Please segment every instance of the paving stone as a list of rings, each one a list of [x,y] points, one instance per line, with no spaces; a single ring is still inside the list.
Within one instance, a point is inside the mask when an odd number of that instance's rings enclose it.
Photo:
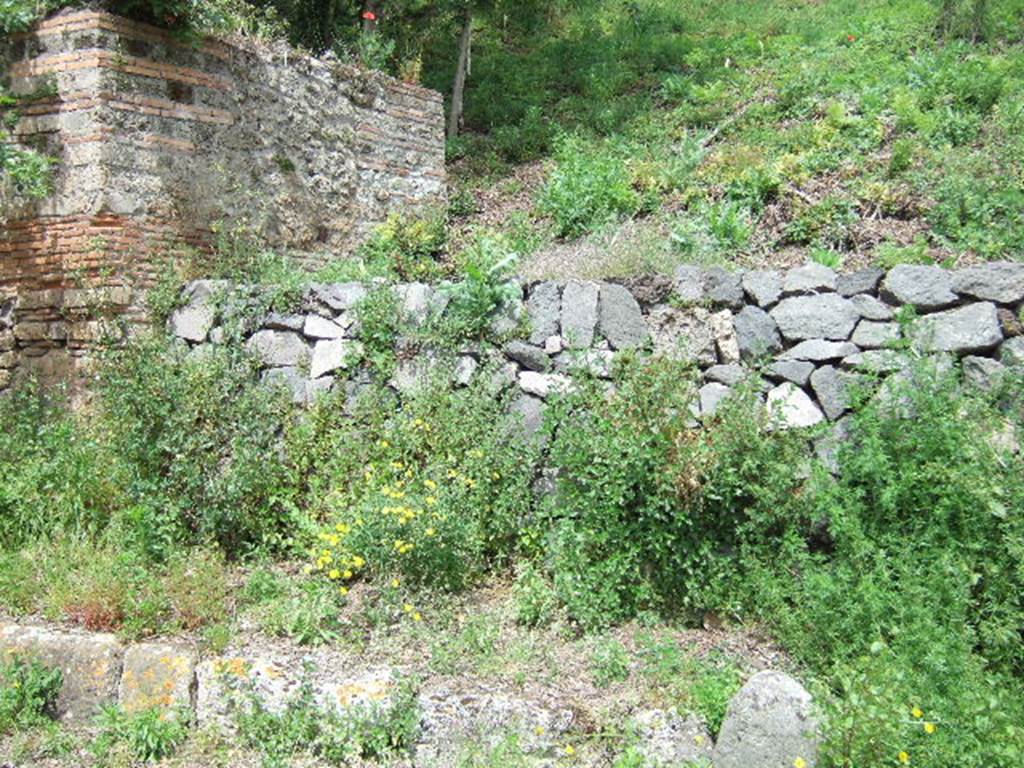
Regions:
[[[849,409],[851,388],[857,385],[860,380],[857,374],[842,371],[833,366],[824,366],[814,371],[810,378],[810,385],[822,410],[830,421],[835,421]]]
[[[543,349],[521,341],[511,341],[504,346],[504,354],[527,369],[538,372],[543,372],[549,370],[551,366],[551,359]]]
[[[530,321],[531,329],[530,344],[543,344],[548,338],[559,335],[560,325],[561,299],[561,286],[558,282],[546,281],[533,286],[526,303],[527,315]]]
[[[1015,304],[1024,300],[1024,262],[990,262],[958,270],[952,273],[952,289],[958,294],[972,298],[1004,304]]]
[[[599,286],[595,283],[572,280],[567,283],[563,291],[561,309],[561,333],[569,347],[577,349],[590,347],[593,342],[598,319]]]
[[[815,369],[814,364],[808,361],[792,360],[778,360],[769,364],[765,369],[765,375],[770,379],[778,381],[788,381],[801,387],[806,385]]]
[[[363,348],[361,342],[345,339],[334,339],[317,342],[314,348],[310,366],[310,378],[316,379],[340,369],[343,370],[360,360]]]
[[[957,296],[952,290],[952,280],[949,272],[939,267],[923,265],[898,265],[889,271],[881,284],[880,292],[883,299],[891,304],[902,305],[906,304],[911,305],[922,311],[933,311],[951,306],[957,302]]]
[[[692,716],[685,718],[673,711],[659,710],[647,710],[636,715],[633,722],[638,741],[637,747],[648,768],[675,768],[686,765],[709,765],[713,750],[713,741],[707,728],[700,718]]]
[[[784,277],[783,292],[784,296],[822,293],[835,291],[837,280],[837,274],[831,269],[815,262],[811,262],[802,266],[789,269]]]
[[[119,686],[119,704],[126,712],[131,713],[155,708],[168,709],[192,709],[195,684],[196,655],[190,648],[161,643],[146,643],[130,646],[125,652],[123,669]]]
[[[285,367],[302,365],[309,357],[309,347],[302,337],[297,333],[284,331],[262,330],[254,334],[245,344],[246,350],[253,354],[267,367]]]
[[[990,351],[1002,343],[1003,337],[995,305],[988,302],[971,304],[955,309],[925,316],[916,322],[911,332],[914,341],[917,346],[927,352],[951,352],[957,354],[966,354]]]
[[[776,303],[782,297],[783,283],[783,275],[777,271],[771,270],[752,270],[744,273],[742,277],[742,285],[747,295],[762,309],[768,308]]]
[[[839,294],[848,298],[860,294],[870,294],[875,292],[885,273],[881,268],[866,268],[852,273],[840,274],[837,278],[836,289]]]
[[[704,271],[703,276],[705,298],[713,304],[736,310],[742,309],[744,303],[744,293],[742,283],[742,273],[734,271],[730,271],[720,267],[713,267]]]
[[[689,305],[702,303],[705,297],[703,269],[692,265],[680,265],[674,273],[674,289],[676,297],[681,303]]]
[[[600,287],[599,300],[599,330],[614,350],[632,349],[642,346],[650,336],[639,305],[630,292],[623,286],[604,282]]]
[[[720,383],[712,382],[701,387],[698,394],[700,405],[700,413],[703,418],[713,416],[719,406],[732,392],[731,388]]]
[[[780,429],[804,428],[813,426],[824,421],[824,416],[819,408],[803,390],[788,381],[768,391],[767,400],[767,406],[770,412],[778,419],[777,424]]]
[[[789,768],[800,760],[809,768],[816,766],[820,740],[819,725],[814,714],[812,697],[797,681],[780,672],[767,671],[756,674],[748,681],[729,704],[713,754],[714,768]]]
[[[851,342],[843,342],[829,341],[822,339],[811,339],[800,343],[787,350],[779,355],[779,359],[809,360],[807,361],[822,362],[840,359],[858,353],[861,349]]]
[[[7,659],[14,657],[37,661],[49,668],[62,670],[63,684],[56,702],[56,713],[61,720],[76,724],[86,724],[105,707],[116,702],[124,654],[124,648],[113,635],[97,633],[83,633],[55,630],[40,627],[0,624],[0,658]]]
[[[775,320],[766,312],[758,307],[746,306],[734,317],[734,324],[740,356],[744,361],[748,361],[779,352],[782,348],[782,340]]]
[[[808,296],[796,296],[783,299],[770,313],[785,339],[792,341],[820,338],[831,340],[848,340],[860,316],[850,300],[833,293]]]
[[[867,320],[862,320],[855,330],[851,340],[854,344],[864,349],[872,349],[883,348],[900,339],[901,331],[899,324],[891,322],[879,322]]]
[[[860,294],[853,296],[850,300],[854,307],[863,319],[882,321],[892,319],[895,313],[893,308],[876,298],[866,294]]]

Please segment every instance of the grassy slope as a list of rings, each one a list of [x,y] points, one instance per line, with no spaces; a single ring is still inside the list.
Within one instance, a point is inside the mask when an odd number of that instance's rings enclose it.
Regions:
[[[452,147],[464,228],[480,223],[510,230],[523,251],[540,251],[533,272],[579,270],[578,257],[598,259],[602,270],[620,272],[667,268],[681,260],[750,264],[800,262],[809,256],[838,267],[905,261],[945,262],[1024,257],[1024,3],[1014,0],[995,2],[984,43],[937,36],[935,4],[926,0],[768,0],[761,2],[690,0],[644,0],[635,3],[603,2],[594,10],[566,14],[515,48],[490,36],[479,43],[466,117],[471,133]],[[534,206],[545,176],[526,163],[551,156],[565,131],[579,132],[586,140],[573,148],[573,174],[588,174],[587,154],[610,156],[623,165],[640,201],[620,211],[641,221],[619,236],[605,232],[589,244],[553,245],[551,222],[588,206],[578,193],[543,217]]]

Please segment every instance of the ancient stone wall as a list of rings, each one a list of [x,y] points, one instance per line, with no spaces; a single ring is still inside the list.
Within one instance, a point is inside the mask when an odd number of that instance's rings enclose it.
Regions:
[[[449,376],[456,387],[481,374],[493,377],[495,391],[514,389],[514,407],[531,427],[538,425],[548,397],[571,386],[580,370],[609,379],[615,354],[629,349],[693,362],[702,375],[693,418],[708,419],[726,396],[754,371],[761,375],[764,398],[787,427],[808,427],[828,421],[840,422],[848,411],[850,384],[906,375],[912,358],[932,355],[945,362],[960,359],[965,378],[981,387],[992,387],[1013,372],[1024,373],[1024,263],[992,263],[954,271],[928,266],[899,266],[888,272],[873,269],[842,275],[815,263],[785,271],[733,272],[682,266],[673,278],[638,279],[626,284],[573,281],[516,285],[517,297],[492,318],[492,331],[514,340],[447,350],[412,344],[409,338],[398,338],[398,367],[389,384],[399,392],[408,392],[433,375]],[[371,372],[358,368],[360,333],[355,307],[368,291],[362,284],[312,287],[296,315],[271,315],[253,326],[245,345],[263,362],[265,379],[287,384],[297,402],[306,402],[322,391],[344,386],[354,398],[369,379]],[[171,318],[171,332],[198,348],[223,338],[213,297],[222,286],[203,281],[189,286],[187,304]],[[412,284],[393,287],[402,322],[411,330],[445,314],[449,299],[448,289]]]
[[[290,251],[312,265],[349,254],[388,213],[437,204],[445,199],[443,108],[440,94],[328,59],[315,59],[287,49],[246,42],[192,41],[94,9],[64,12],[38,24],[31,32],[0,42],[0,73],[20,104],[5,111],[20,116],[13,132],[16,139],[56,158],[54,193],[41,202],[29,203],[7,215],[0,238],[0,304],[17,295],[14,320],[25,328],[15,334],[17,357],[48,374],[68,373],[101,336],[98,307],[133,324],[144,318],[142,294],[152,284],[163,256],[184,246],[202,248],[210,243],[216,223],[243,223],[270,246]],[[76,291],[118,287],[119,293],[85,300]]]

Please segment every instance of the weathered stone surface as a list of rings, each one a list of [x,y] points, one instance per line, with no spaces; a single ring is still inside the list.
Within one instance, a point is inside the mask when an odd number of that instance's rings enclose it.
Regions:
[[[713,752],[713,740],[704,723],[697,717],[682,717],[674,711],[648,710],[638,714],[634,719],[639,751],[649,768],[674,768],[685,765],[708,765]]]
[[[306,381],[306,402],[311,403],[316,402],[317,398],[333,390],[335,385],[335,381],[333,377],[328,376]]]
[[[713,267],[703,272],[704,292],[705,297],[714,304],[738,310],[743,307],[744,297],[741,273],[727,270],[720,267]]]
[[[997,312],[1001,328],[1005,337],[1010,338],[1020,336],[1024,336],[1024,320],[1011,310],[1004,307],[1000,307]]]
[[[698,267],[691,265],[682,265],[676,268],[674,276],[674,289],[677,299],[684,304],[698,304],[704,301],[705,296],[703,271]]]
[[[530,344],[543,344],[548,338],[559,335],[559,324],[561,305],[561,287],[559,283],[548,281],[535,285],[530,293],[526,303],[527,314],[531,328]]]
[[[261,378],[262,382],[268,386],[281,387],[290,392],[293,404],[304,404],[307,400],[307,379],[298,368],[291,366],[286,367],[271,368],[264,371]]]
[[[742,382],[749,374],[748,369],[738,364],[724,364],[712,366],[704,372],[704,378],[709,381],[719,383],[731,387],[735,386]]]
[[[300,366],[307,360],[309,355],[309,347],[302,337],[293,332],[266,330],[261,330],[254,334],[246,343],[246,349],[257,357],[266,367]]]
[[[901,328],[897,323],[862,320],[855,330],[851,342],[863,349],[875,349],[885,347],[898,340],[901,336]]]
[[[1001,385],[1007,373],[1007,367],[1000,362],[989,358],[974,356],[968,356],[962,359],[963,380],[970,385],[983,391],[991,391]]]
[[[565,348],[561,336],[557,335],[553,335],[544,340],[543,345],[544,351],[549,355],[557,355]]]
[[[240,656],[236,657],[220,657],[202,661],[197,667],[196,720],[200,726],[215,724],[222,727],[232,726],[230,715],[239,699],[239,694],[251,691],[268,711],[279,713],[284,709],[289,699],[298,691],[299,681],[289,674],[285,666],[267,658]]]
[[[12,298],[0,302],[0,332],[7,331],[14,327],[14,316],[17,303],[16,299]]]
[[[783,299],[770,313],[785,338],[791,341],[819,338],[831,340],[847,340],[861,316],[849,300],[836,294],[821,294],[817,295],[792,297]]]
[[[820,409],[803,390],[788,381],[768,391],[767,400],[767,406],[777,420],[777,425],[781,429],[803,428],[813,426],[823,421],[824,417]]]
[[[829,341],[822,339],[811,339],[800,343],[779,355],[779,359],[808,360],[806,361],[821,362],[839,359],[860,352],[859,348],[850,342],[843,342]]]
[[[340,369],[346,369],[361,356],[362,345],[358,342],[339,338],[331,340],[320,341],[316,343],[310,364],[310,377],[315,379]]]
[[[515,293],[520,289],[516,283],[506,285],[509,289],[508,294],[491,318],[489,328],[491,335],[498,337],[504,337],[516,330],[525,316],[526,309],[523,300]]]
[[[701,365],[710,365],[717,362],[717,352],[716,341],[710,319],[712,313],[705,309],[698,307],[679,309],[668,306],[661,306],[653,309],[647,317],[655,353],[676,360],[692,361]]]
[[[343,338],[345,334],[345,329],[333,321],[322,317],[318,315],[310,315],[305,318],[302,329],[305,336],[314,339],[331,340]]]
[[[854,307],[863,319],[882,321],[892,319],[894,315],[893,308],[876,298],[866,294],[857,294],[850,299]]]
[[[702,386],[699,390],[700,413],[702,417],[706,418],[714,415],[722,401],[723,401],[733,392],[729,387],[719,383],[712,382]]]
[[[226,284],[220,281],[200,280],[192,283],[185,289],[183,296],[186,304],[173,312],[169,320],[170,331],[174,336],[196,343],[205,341],[214,324],[216,313],[214,303],[214,297]]]
[[[591,346],[598,320],[599,287],[595,283],[572,280],[567,283],[563,291],[561,310],[561,334],[571,348],[579,349]]]
[[[352,309],[368,294],[367,288],[361,283],[352,282],[326,285],[315,285],[310,288],[311,298],[322,303],[335,312],[340,312]]]
[[[774,354],[782,349],[782,340],[775,320],[766,312],[758,307],[746,306],[734,317],[734,324],[740,355],[743,360],[748,361],[770,354]]]
[[[747,295],[761,308],[768,308],[780,299],[783,291],[783,275],[775,270],[754,270],[743,273],[742,284]]]
[[[170,709],[192,707],[195,684],[196,655],[191,649],[180,646],[157,643],[148,643],[131,646],[125,652],[118,699],[120,706],[129,713],[155,708]]]
[[[1017,337],[1003,342],[999,350],[999,357],[1003,364],[1012,367],[1024,367],[1024,337]]]
[[[708,319],[711,332],[714,338],[719,360],[723,363],[728,364],[741,362],[740,348],[734,323],[734,317],[730,309],[725,309],[711,314]]]
[[[814,371],[810,378],[810,384],[822,409],[829,420],[834,421],[844,414],[850,408],[850,388],[858,383],[858,375],[840,370],[832,366],[824,366]]]
[[[610,378],[615,353],[608,350],[590,349],[592,350],[581,350],[558,355],[555,359],[555,370],[559,373],[570,375],[581,373],[602,378]]]
[[[15,334],[11,331],[0,331],[0,351],[9,351],[14,349],[15,345]]]
[[[642,307],[648,308],[657,304],[669,301],[673,293],[674,287],[674,282],[672,278],[663,274],[643,274],[621,278],[614,281],[626,287]]]
[[[532,371],[541,372],[549,370],[551,366],[551,361],[547,353],[541,348],[519,341],[511,341],[504,346],[504,352],[507,357]]]
[[[427,689],[421,693],[421,737],[416,749],[416,764],[425,768],[451,768],[469,751],[485,754],[514,733],[519,748],[527,754],[540,757],[553,752],[563,741],[575,718],[571,709],[490,689],[474,690],[455,689],[445,685]]]
[[[876,268],[867,268],[851,273],[839,275],[836,282],[836,290],[841,295],[848,298],[858,294],[874,293],[885,274],[883,270]]]
[[[631,349],[642,346],[650,337],[639,305],[630,292],[623,286],[604,282],[600,287],[599,300],[599,331],[608,341],[613,349]]]
[[[791,768],[799,758],[810,768],[816,765],[820,739],[811,696],[798,682],[781,672],[765,671],[752,677],[730,703],[713,754],[714,768]]]
[[[778,381],[788,381],[802,387],[806,385],[815,369],[814,364],[806,361],[794,360],[778,360],[768,365],[765,369],[765,375],[770,379]]]
[[[905,369],[909,363],[907,356],[899,351],[881,349],[855,353],[843,358],[841,364],[844,369],[857,370],[877,374],[891,373]]]
[[[431,286],[419,282],[399,285],[394,288],[399,304],[399,316],[402,321],[414,327],[419,327],[425,324],[430,317],[434,305],[435,291]]]
[[[926,316],[918,320],[911,332],[916,345],[928,352],[949,352],[960,354],[983,352],[993,349],[999,345],[1003,338],[995,305],[990,303],[975,303],[951,310]]]
[[[297,314],[285,314],[270,312],[264,319],[261,325],[264,329],[302,332],[308,316]]]
[[[1004,304],[1013,304],[1024,301],[1024,263],[1016,262],[990,262],[955,271],[952,275],[952,289],[958,294],[972,298]]]
[[[533,371],[521,371],[518,377],[518,384],[524,393],[544,399],[555,393],[562,393],[567,392],[571,389],[572,383],[569,377],[558,374],[546,374]]]
[[[815,262],[811,262],[802,266],[791,269],[786,273],[783,286],[783,295],[788,296],[793,295],[831,292],[835,290],[837,281],[837,276],[834,270]]]
[[[539,398],[524,393],[511,404],[510,413],[513,418],[521,427],[523,434],[529,439],[539,434],[544,422],[545,402]]]
[[[466,387],[472,382],[473,377],[479,366],[478,362],[473,356],[465,355],[458,358],[453,371],[453,381],[457,386]]]
[[[413,394],[423,388],[431,378],[437,372],[440,361],[435,351],[423,350],[411,357],[400,357],[392,377],[389,383],[399,393],[405,395]]]
[[[86,723],[105,706],[116,701],[124,653],[124,649],[113,635],[50,630],[46,628],[8,624],[0,626],[0,658],[7,660],[14,657],[38,661],[48,667],[62,670],[63,684],[56,703],[56,714],[63,720],[73,723]]]
[[[957,296],[952,290],[952,279],[947,271],[939,267],[923,265],[899,265],[890,270],[882,282],[880,290],[882,298],[891,303],[912,305],[921,310],[928,311],[949,307],[957,302]]]

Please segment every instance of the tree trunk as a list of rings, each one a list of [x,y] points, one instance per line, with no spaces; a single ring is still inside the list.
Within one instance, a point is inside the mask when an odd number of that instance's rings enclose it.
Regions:
[[[472,11],[467,9],[459,42],[458,60],[452,92],[452,97],[447,134],[447,139],[452,140],[458,136],[461,124],[463,112],[464,91],[469,68],[472,27]]]

